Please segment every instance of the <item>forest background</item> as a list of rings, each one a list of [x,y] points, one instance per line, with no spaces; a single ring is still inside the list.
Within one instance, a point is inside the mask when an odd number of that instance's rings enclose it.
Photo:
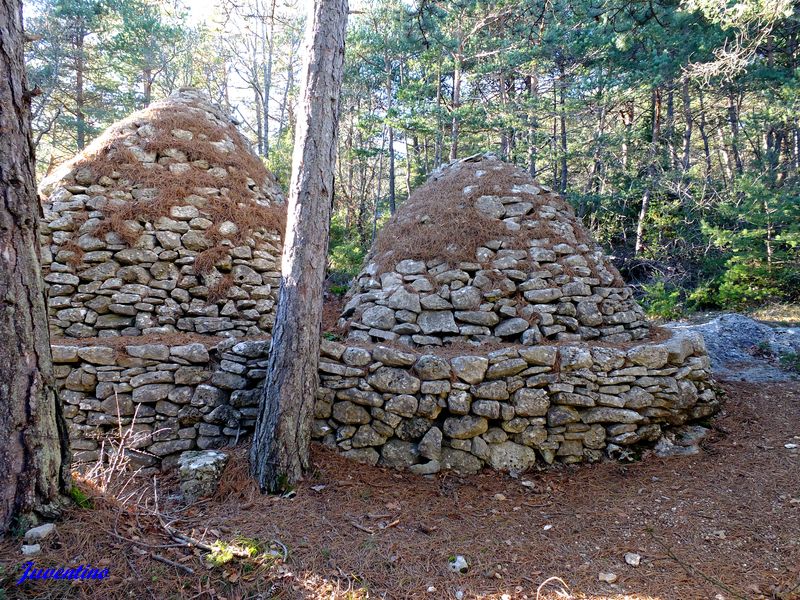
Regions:
[[[670,319],[697,309],[742,309],[770,302],[797,302],[800,292],[800,8],[788,0],[637,0],[633,2],[589,0],[367,0],[352,5],[348,35],[329,261],[329,289],[340,294],[360,266],[379,227],[436,168],[452,159],[490,151],[525,168],[540,182],[562,193],[640,294],[649,314]],[[213,4],[146,0],[36,0],[26,5],[28,77],[40,92],[33,104],[34,133],[40,178],[79,151],[114,121],[186,85],[200,88],[229,110],[284,188],[289,178],[304,12],[303,0],[222,0]]]

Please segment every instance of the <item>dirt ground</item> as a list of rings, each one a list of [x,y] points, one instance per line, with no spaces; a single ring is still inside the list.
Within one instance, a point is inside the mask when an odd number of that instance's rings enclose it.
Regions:
[[[87,562],[107,567],[112,575],[102,582],[31,582],[15,586],[23,561],[19,539],[0,546],[1,582],[7,598],[433,598],[716,599],[800,599],[800,384],[762,384],[723,384],[728,398],[698,456],[664,459],[646,453],[642,461],[629,464],[610,462],[525,474],[516,479],[489,471],[469,479],[447,474],[423,477],[355,464],[319,447],[314,450],[315,471],[290,498],[261,496],[248,480],[245,449],[234,452],[217,496],[185,507],[175,494],[175,478],[160,477],[155,491],[150,479],[127,483],[124,491],[102,493],[82,485],[93,497],[93,508],[73,509],[35,561],[36,566],[73,566]],[[224,565],[209,567],[209,553],[171,538],[155,515],[157,510],[168,527],[209,544],[221,540],[212,556]],[[462,554],[470,564],[467,574],[450,573],[447,559]],[[253,558],[224,557],[225,548],[243,548],[256,545]],[[636,567],[625,564],[625,553],[639,553],[642,562]],[[615,583],[599,582],[599,573],[616,574]]]

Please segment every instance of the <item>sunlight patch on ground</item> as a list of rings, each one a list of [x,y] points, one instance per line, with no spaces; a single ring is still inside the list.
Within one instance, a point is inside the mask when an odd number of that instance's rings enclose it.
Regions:
[[[796,326],[800,325],[800,303],[777,303],[758,308],[750,313],[753,318],[767,322],[790,326]]]

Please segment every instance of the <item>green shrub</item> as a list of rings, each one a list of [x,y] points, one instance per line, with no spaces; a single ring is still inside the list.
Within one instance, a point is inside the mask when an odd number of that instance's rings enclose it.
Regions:
[[[366,253],[359,243],[356,235],[345,227],[342,216],[337,214],[332,217],[330,229],[330,237],[328,253],[328,272],[345,277],[337,277],[337,282],[342,283],[338,280],[350,280],[359,273]]]
[[[674,319],[680,317],[684,312],[682,303],[680,299],[681,293],[679,289],[668,289],[663,281],[657,281],[651,284],[644,285],[643,288],[646,294],[642,299],[641,303],[648,316],[657,318],[668,319]]]
[[[81,508],[88,509],[94,507],[90,497],[77,486],[73,484],[70,489],[69,494],[75,504]]]
[[[780,362],[783,368],[795,372],[800,373],[800,353],[787,353],[780,356]]]

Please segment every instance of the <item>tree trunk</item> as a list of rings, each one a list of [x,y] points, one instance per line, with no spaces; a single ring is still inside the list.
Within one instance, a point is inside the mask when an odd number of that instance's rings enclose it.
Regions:
[[[143,95],[143,106],[147,106],[151,103],[152,99],[152,88],[153,82],[152,69],[149,67],[145,67],[142,71]]]
[[[566,80],[563,67],[562,66],[560,81],[560,92],[559,96],[560,100],[560,113],[559,117],[560,125],[561,166],[560,189],[561,195],[566,193],[568,177],[567,140],[565,97]]]
[[[683,143],[681,165],[684,173],[688,172],[690,165],[691,139],[693,126],[693,117],[691,109],[691,101],[688,76],[683,80],[682,87],[682,100],[685,124],[684,126]]]
[[[437,129],[434,150],[434,168],[438,168],[442,164],[443,148],[443,134],[442,111],[442,84],[441,63],[441,59],[440,59],[437,70],[436,102],[437,108],[436,114],[437,116]]]
[[[396,176],[395,165],[394,142],[394,130],[392,126],[388,126],[388,199],[390,214],[394,215],[396,208]]]
[[[84,53],[85,32],[82,25],[76,35],[76,92],[75,96],[76,108],[76,144],[79,151],[84,149],[86,141],[86,131],[85,114],[83,111],[85,101],[84,96],[84,72],[85,68]]]
[[[257,145],[258,155],[265,156],[264,144],[265,139],[262,121],[262,108],[261,95],[258,89],[253,89],[253,93],[255,109],[256,127]]]
[[[705,177],[706,181],[710,181],[712,166],[709,135],[706,128],[706,120],[704,100],[702,92],[701,90],[699,94],[700,114],[700,118],[698,126],[703,143],[705,164]]]
[[[632,129],[634,113],[634,104],[631,102],[626,102],[624,107],[620,113],[623,119],[624,129],[621,151],[621,160],[623,169],[627,170],[629,163],[629,146],[632,135]]]
[[[284,119],[287,110],[288,98],[294,83],[294,58],[293,45],[290,43],[290,54],[287,61],[287,65],[286,86],[282,98],[278,120],[277,143],[280,146],[284,130],[288,124]]]
[[[506,124],[507,118],[508,102],[508,98],[505,75],[500,71],[497,76],[498,80],[500,111],[502,115],[502,122],[500,126],[500,156],[503,161],[508,161],[510,154],[510,146],[511,142],[509,134],[509,129]]]
[[[375,199],[373,206],[373,212],[371,230],[371,244],[374,244],[377,232],[377,222],[379,214],[379,207],[381,199],[382,183],[384,164],[384,154],[386,146],[387,136],[387,128],[384,128],[382,136],[382,143],[379,158],[379,164],[377,172],[377,187]]]
[[[267,35],[265,26],[262,24],[262,52],[267,55],[262,59],[263,99],[263,154],[265,158],[269,156],[270,149],[269,134],[269,113],[272,77],[274,45],[275,9],[276,1],[272,0],[269,18],[269,30]]]
[[[49,519],[57,516],[69,484],[69,456],[67,430],[56,395],[51,357],[48,322],[39,256],[39,207],[35,188],[34,157],[30,124],[30,96],[27,91],[24,71],[22,9],[20,0],[0,0],[0,132],[0,232],[0,296],[2,303],[0,314],[0,473],[0,536],[33,513]]]
[[[731,132],[731,148],[735,165],[736,173],[740,175],[743,173],[743,165],[739,149],[739,116],[738,107],[735,100],[734,93],[731,91],[728,96],[728,116]]]
[[[635,245],[635,255],[639,256],[643,250],[645,226],[649,210],[650,201],[653,187],[655,183],[656,169],[659,152],[658,149],[660,139],[661,103],[661,94],[659,88],[653,88],[651,99],[652,121],[651,141],[648,159],[646,188],[643,194],[637,226]]]
[[[280,492],[298,481],[310,466],[309,449],[311,426],[317,389],[324,281],[336,157],[339,102],[343,71],[345,35],[348,10],[347,0],[316,0],[307,28],[306,50],[297,118],[292,174],[288,204],[288,219],[282,259],[282,279],[264,392],[262,397],[250,455],[250,469],[262,492]]]
[[[601,159],[603,149],[602,142],[604,133],[606,113],[606,106],[602,102],[602,98],[599,98],[600,105],[597,110],[597,127],[594,135],[592,161],[589,174],[584,191],[586,195],[596,192],[599,188],[598,181],[602,168]],[[582,212],[580,216],[585,216],[585,212]]]
[[[409,146],[409,137],[407,129],[404,133],[404,140],[406,152],[406,170],[405,177],[407,194],[407,198],[411,196],[412,190],[412,154],[411,154],[413,146]]]
[[[461,86],[461,80],[462,68],[460,54],[454,57],[455,62],[453,76],[452,107],[451,138],[451,144],[449,157],[451,161],[455,160],[458,155],[459,131],[459,125],[458,110],[460,106]]]
[[[536,160],[537,156],[536,147],[536,139],[537,121],[534,109],[534,103],[536,95],[538,91],[538,79],[533,75],[526,77],[526,83],[528,90],[528,161],[528,171],[531,177],[535,178],[537,173]]]
[[[718,127],[716,131],[718,140],[720,158],[720,162],[723,168],[723,177],[725,184],[732,183],[733,179],[733,173],[731,167],[731,163],[729,155],[722,131],[722,127]]]
[[[551,145],[552,155],[553,181],[552,186],[554,190],[559,190],[560,184],[558,173],[558,125],[558,106],[557,108],[558,93],[557,82],[554,77],[553,84],[552,115],[553,116]]]
[[[666,139],[670,164],[671,169],[677,169],[678,161],[677,153],[675,147],[675,128],[674,91],[671,87],[667,94],[667,105],[665,129],[666,129]]]

